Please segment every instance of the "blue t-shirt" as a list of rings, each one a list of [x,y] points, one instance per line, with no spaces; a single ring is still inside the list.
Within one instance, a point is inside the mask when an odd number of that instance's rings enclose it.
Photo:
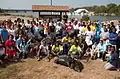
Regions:
[[[118,63],[118,59],[119,57],[117,53],[113,53],[111,56],[110,62],[113,66],[117,67]]]
[[[16,39],[16,44],[20,46],[20,45],[22,42],[22,40],[18,39],[17,41]]]
[[[3,30],[0,25],[0,36],[2,34],[2,30]]]
[[[8,36],[9,34],[7,30],[3,29],[2,31],[1,29],[1,34],[3,41],[4,41],[8,40]]]
[[[101,30],[101,28],[99,26],[96,31],[95,36],[96,39],[100,38]]]
[[[116,38],[117,36],[117,34],[115,33],[110,33],[109,36],[109,38]],[[117,39],[115,40],[109,40],[110,44],[115,45],[116,45]]]

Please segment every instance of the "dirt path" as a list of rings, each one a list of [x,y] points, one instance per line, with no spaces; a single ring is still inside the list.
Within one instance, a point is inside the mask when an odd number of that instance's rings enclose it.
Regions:
[[[0,70],[0,79],[120,79],[120,72],[114,71],[107,71],[103,69],[103,67],[105,63],[104,63],[99,60],[92,61],[88,63],[84,63],[85,67],[83,71],[80,73],[74,71],[66,67],[53,63],[53,61],[49,62],[45,61],[47,60],[43,60],[39,62],[38,62],[34,59],[26,59],[24,62],[20,63],[13,64],[8,66],[7,68],[3,69]]]

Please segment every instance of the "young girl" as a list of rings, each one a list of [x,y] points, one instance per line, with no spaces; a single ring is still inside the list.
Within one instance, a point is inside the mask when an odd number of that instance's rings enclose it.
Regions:
[[[20,45],[22,52],[23,56],[22,54],[23,58],[27,58],[28,52],[28,48],[29,46],[25,40],[24,38],[23,41]]]

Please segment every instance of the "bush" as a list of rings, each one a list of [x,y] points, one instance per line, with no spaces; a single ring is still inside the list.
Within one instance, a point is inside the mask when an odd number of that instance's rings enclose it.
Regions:
[[[82,20],[81,18],[82,21],[86,21],[90,20],[89,16],[87,15],[82,16]]]

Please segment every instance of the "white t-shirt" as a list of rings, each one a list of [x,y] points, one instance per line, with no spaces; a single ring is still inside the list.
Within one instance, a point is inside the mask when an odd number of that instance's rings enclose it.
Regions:
[[[89,41],[92,37],[94,34],[92,31],[88,31],[87,30],[86,35],[85,41]]]
[[[104,39],[109,38],[109,32],[102,32],[100,35],[101,39]]]
[[[117,31],[116,32],[117,34],[120,30],[120,25],[119,23],[116,27]]]
[[[81,27],[77,27],[79,28],[79,32],[80,34],[84,32],[84,27],[83,26],[79,26]]]
[[[31,28],[31,24],[27,24],[29,23],[25,24],[25,25],[27,28]]]
[[[57,24],[56,28],[56,32],[57,32],[62,29],[62,26],[58,26]]]
[[[78,30],[79,29],[78,25],[73,25],[74,30]]]
[[[38,35],[37,36],[39,35],[39,30],[40,32],[39,27],[35,26],[34,26],[34,35]]]

